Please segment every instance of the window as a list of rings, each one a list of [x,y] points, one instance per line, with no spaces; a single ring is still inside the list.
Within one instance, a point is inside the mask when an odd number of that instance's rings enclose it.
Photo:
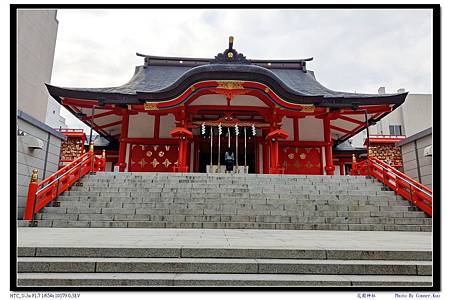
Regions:
[[[401,125],[389,125],[390,136],[391,135],[402,135]]]

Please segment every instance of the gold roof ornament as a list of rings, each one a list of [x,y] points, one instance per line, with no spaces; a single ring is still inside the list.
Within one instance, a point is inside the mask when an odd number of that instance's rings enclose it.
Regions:
[[[314,105],[302,105],[301,112],[314,112],[315,108]]]
[[[219,89],[244,89],[242,81],[224,80],[222,81],[217,81],[219,85],[216,87]]]
[[[229,50],[231,50],[233,48],[234,38],[233,36],[229,36]]]
[[[144,110],[158,110],[158,108],[157,103],[150,103],[146,102],[145,104],[144,102]]]

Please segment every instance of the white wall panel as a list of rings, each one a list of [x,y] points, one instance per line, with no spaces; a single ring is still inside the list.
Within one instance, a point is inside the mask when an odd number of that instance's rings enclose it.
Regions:
[[[323,129],[323,120],[321,119],[317,119],[313,117],[306,117],[299,120],[299,124],[300,124],[299,130],[300,140],[303,141],[322,141],[324,140]]]
[[[169,115],[161,116],[160,119],[160,138],[171,138],[170,133],[171,130],[175,129],[175,118],[173,114],[167,114]]]
[[[133,138],[152,138],[154,131],[154,123],[155,117],[147,114],[148,113],[139,113],[136,115],[129,115],[129,124],[128,137]]]
[[[293,141],[294,139],[294,138],[293,119],[291,118],[284,117],[283,116],[282,121],[281,129],[287,132],[289,136],[288,137],[286,140],[287,141]]]
[[[212,94],[208,95],[204,95],[199,97],[190,104],[190,106],[199,105],[227,105],[226,97],[224,95],[216,94]]]
[[[231,101],[231,106],[251,106],[264,107],[268,107],[263,101],[258,98],[254,96],[245,95],[241,95],[239,96],[235,96]]]

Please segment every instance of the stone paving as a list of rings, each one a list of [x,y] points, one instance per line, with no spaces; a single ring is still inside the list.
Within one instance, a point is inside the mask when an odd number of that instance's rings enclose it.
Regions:
[[[18,227],[18,247],[25,247],[151,247],[202,247],[225,248],[256,248],[291,249],[320,249],[353,250],[391,250],[430,251],[432,246],[432,232],[388,232],[366,231],[324,231],[304,230],[300,231],[284,230],[219,229],[166,229],[144,228],[42,228]]]
[[[18,229],[18,286],[25,286],[312,286],[428,286],[432,284],[432,235],[428,232],[312,231],[225,229],[158,229],[136,228],[55,228],[23,227]]]

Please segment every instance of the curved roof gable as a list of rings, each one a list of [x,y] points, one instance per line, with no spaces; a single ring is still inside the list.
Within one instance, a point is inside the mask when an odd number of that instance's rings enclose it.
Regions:
[[[50,94],[57,100],[61,97],[102,100],[106,102],[127,104],[148,101],[156,102],[178,96],[194,83],[206,80],[234,80],[257,81],[270,87],[288,102],[297,103],[313,103],[317,105],[329,106],[363,104],[401,104],[405,100],[407,93],[391,94],[366,94],[335,91],[325,87],[316,80],[313,72],[306,69],[306,62],[313,58],[296,60],[250,60],[240,53],[233,49],[231,41],[228,49],[217,55],[214,59],[171,57],[161,57],[136,54],[145,58],[145,65],[136,67],[133,77],[128,82],[121,86],[100,88],[65,88],[47,85]]]

